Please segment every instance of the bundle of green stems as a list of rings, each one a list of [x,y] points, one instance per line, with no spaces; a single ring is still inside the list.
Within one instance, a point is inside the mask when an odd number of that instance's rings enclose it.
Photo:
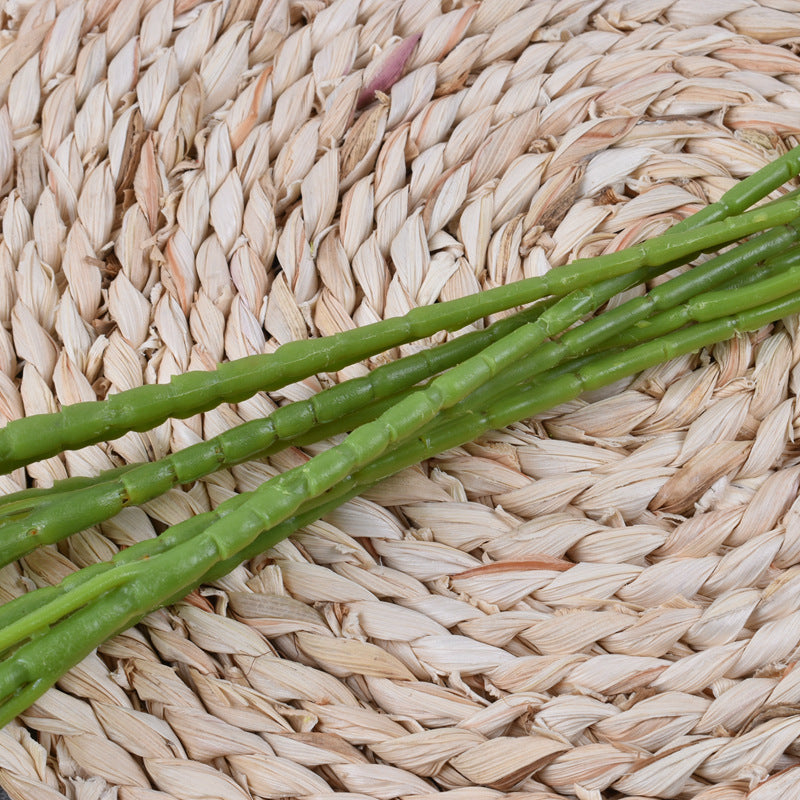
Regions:
[[[255,491],[240,494],[151,538],[119,551],[111,560],[77,570],[57,585],[33,590],[0,607],[0,726],[21,713],[68,670],[108,638],[130,627],[151,611],[176,601],[201,584],[214,580],[392,474],[442,452],[652,366],[800,312],[800,192],[786,191],[779,200],[760,202],[800,173],[800,148],[795,148],[668,232],[632,248],[558,267],[545,275],[413,311],[407,315],[325,338],[286,344],[274,353],[223,364],[214,372],[189,372],[166,384],[142,386],[95,403],[78,403],[59,412],[15,420],[0,431],[0,468],[4,473],[55,454],[157,426],[169,418],[184,418],[325,372],[333,371],[444,330],[456,332],[488,316],[516,310],[495,323],[385,365],[233,429],[151,463],[129,464],[93,477],[68,478],[48,488],[32,488],[0,498],[0,566],[113,517],[124,507],[148,502],[172,489],[233,465],[267,457],[287,447],[329,443],[305,463],[268,480]],[[623,303],[607,305],[617,295],[718,250],[718,254]]]

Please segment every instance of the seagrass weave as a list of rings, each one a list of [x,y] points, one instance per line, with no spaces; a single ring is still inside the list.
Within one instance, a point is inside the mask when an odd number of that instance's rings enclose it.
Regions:
[[[800,451],[796,445],[800,325],[795,318],[672,362],[410,469],[100,648],[0,735],[0,783],[14,800],[248,800],[252,798],[454,800],[634,800],[798,800],[800,794]],[[616,250],[661,232],[795,144],[800,128],[800,0],[488,0],[478,3],[449,0],[5,0],[0,15],[0,423],[271,349],[287,341],[335,332],[535,274],[576,258]],[[296,449],[212,476],[0,570],[0,602],[53,582],[303,461],[309,454]],[[397,352],[254,399],[58,457],[0,477],[0,493],[162,456],[397,356]]]

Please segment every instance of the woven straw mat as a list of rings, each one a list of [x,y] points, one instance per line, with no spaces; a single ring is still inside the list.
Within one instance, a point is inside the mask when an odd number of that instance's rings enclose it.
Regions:
[[[707,203],[796,143],[800,127],[799,0],[486,0],[211,0],[7,0],[0,11],[0,415],[9,420],[268,350],[289,340],[329,334],[642,241]],[[0,734],[0,782],[15,800],[245,800],[249,798],[515,800],[655,798],[770,800],[800,797],[800,461],[795,443],[800,332],[793,318],[697,355],[684,357],[410,469],[187,599],[106,644]],[[0,601],[42,585],[217,503],[308,457],[293,450],[215,475],[0,571]],[[0,478],[1,492],[164,455],[385,361],[383,357],[252,400],[48,460]]]

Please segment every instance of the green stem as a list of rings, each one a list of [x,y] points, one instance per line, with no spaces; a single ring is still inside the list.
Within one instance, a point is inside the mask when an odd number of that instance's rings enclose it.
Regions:
[[[797,218],[800,200],[792,198],[699,227],[685,226],[628,249],[590,259],[581,259],[544,275],[444,303],[412,309],[409,314],[324,338],[286,343],[273,354],[250,357],[223,364],[214,372],[189,372],[174,377],[168,384],[145,385],[108,397],[105,401],[73,404],[54,414],[42,414],[11,421],[0,432],[0,472],[6,472],[68,449],[76,449],[132,431],[149,430],[170,417],[186,418],[226,402],[239,402],[260,391],[274,390],[317,373],[336,370],[399,345],[435,334],[441,330],[457,330],[478,319],[552,295],[560,296],[642,267],[657,266],[693,258],[698,253],[714,249],[770,227],[786,224]]]
[[[213,513],[215,521],[197,536],[187,537],[157,555],[130,562],[119,581],[101,574],[84,583],[82,597],[89,596],[88,585],[102,576],[104,586],[114,585],[87,605],[72,612],[73,602],[64,603],[65,592],[52,601],[68,616],[41,633],[49,612],[37,615],[36,637],[22,645],[0,664],[0,697],[7,698],[0,708],[0,725],[10,720],[68,669],[108,637],[125,629],[149,612],[204,582],[218,578],[246,558],[288,536],[293,531],[385,477],[433,455],[472,440],[485,431],[507,425],[656,364],[722,340],[735,333],[752,330],[800,310],[800,291],[737,315],[695,325],[622,353],[590,357],[573,372],[564,373],[543,383],[520,388],[482,407],[470,397],[471,406],[398,444],[397,448],[354,470],[317,497],[307,499],[282,521],[253,535],[237,551],[224,557],[198,555],[196,544],[220,523],[229,526],[237,515],[249,505],[256,492],[245,499],[232,497],[230,509]]]
[[[68,578],[59,587],[32,593],[0,609],[0,640],[9,649],[31,636],[0,664],[0,696],[7,699],[0,709],[2,724],[23,710],[66,670],[107,637],[129,626],[149,611],[200,584],[223,574],[258,548],[266,547],[387,475],[471,439],[490,428],[505,425],[637,371],[800,310],[800,292],[780,297],[796,274],[776,276],[734,298],[729,294],[690,300],[687,320],[703,319],[757,302],[759,306],[719,319],[697,323],[629,350],[592,356],[556,368],[547,380],[498,395],[487,379],[515,370],[517,360],[577,313],[584,312],[600,295],[593,289],[553,306],[551,314],[523,327],[399,401],[376,420],[358,428],[343,444],[316,456],[309,464],[274,478],[252,495],[233,498],[211,514],[214,521],[176,526],[154,542],[144,542],[119,554],[111,564],[95,565]],[[398,344],[399,340],[367,353],[363,329],[352,336],[286,348],[257,362],[260,370],[267,364],[281,377],[249,374],[256,362],[227,364],[211,377],[189,373],[166,386],[142,388],[102,403],[68,407],[63,413],[13,422],[0,433],[0,453],[6,470],[65,449],[82,446],[130,430],[145,430],[168,416],[189,416],[224,401],[234,402],[270,386],[269,379],[285,383],[342,366]],[[371,328],[370,348],[396,337],[422,338],[441,329],[457,329],[472,321],[456,314],[478,314],[474,319],[501,309],[485,310],[482,298],[517,306],[551,294],[561,295],[627,272],[666,264],[796,218],[799,204],[796,199],[778,201],[696,231],[697,226],[742,209],[790,178],[800,169],[800,147],[727,194],[721,202],[677,226],[673,232],[626,251],[551,271],[546,277],[491,291],[462,305],[444,304]],[[566,332],[557,343],[561,359],[604,341],[617,327],[606,322]],[[56,435],[58,442],[50,452],[22,440]],[[637,315],[660,307],[647,300],[635,306]],[[531,359],[539,370],[557,354]]]
[[[154,463],[124,468],[120,478],[114,471],[98,477],[94,484],[64,493],[58,485],[29,499],[23,491],[0,508],[6,520],[0,527],[0,564],[10,563],[40,545],[53,543],[115,515],[126,505],[144,503],[180,483],[190,483],[218,469],[271,454],[313,431],[314,440],[320,440],[320,426],[333,423],[327,435],[343,432],[373,419],[404,398],[397,393],[487,347],[524,325],[538,323],[538,335],[510,369],[503,370],[490,387],[495,394],[533,374],[546,371],[566,359],[602,346],[607,339],[645,320],[653,311],[679,303],[736,276],[796,241],[799,231],[793,226],[784,226],[760,235],[652,289],[648,294],[631,300],[580,325],[554,341],[543,342],[547,335],[559,331],[634,282],[644,282],[660,272],[661,268],[638,269],[629,275],[600,282],[589,289],[571,294],[546,309],[534,308],[499,322],[484,331],[472,333],[447,344],[376,369],[370,375],[338,385],[306,401],[281,408],[267,419],[250,422]],[[702,310],[695,297],[692,305],[673,308],[669,320],[701,319]],[[778,297],[792,287],[786,276],[775,285]],[[777,257],[780,264],[800,256],[800,250]],[[536,353],[520,358],[539,342]],[[719,304],[726,294],[717,293],[713,302]],[[743,309],[755,303],[747,298]]]
[[[81,481],[79,489],[64,491],[59,485],[49,492],[35,489],[36,494],[18,493],[0,508],[0,564],[8,564],[41,545],[54,543],[76,532],[115,516],[124,506],[144,503],[182,483],[189,483],[219,469],[256,458],[262,458],[297,441],[312,430],[319,441],[319,427],[333,422],[334,432],[353,430],[351,415],[358,413],[362,418],[367,408],[387,415],[395,404],[414,402],[400,392],[450,367],[466,377],[490,352],[507,350],[509,338],[518,335],[519,349],[505,358],[519,358],[549,337],[561,331],[629,287],[654,277],[675,263],[641,268],[568,295],[555,303],[543,302],[533,308],[496,323],[485,330],[465,335],[435,349],[421,352],[375,370],[370,375],[339,384],[305,401],[284,406],[265,419],[249,422],[157,461],[124,468],[121,474],[101,476],[90,486]],[[376,402],[394,397],[392,406]]]
[[[319,429],[326,425],[329,435],[352,429],[354,421],[362,424],[386,409],[386,403],[420,382],[459,363],[525,324],[535,321],[554,301],[548,300],[497,322],[485,330],[468,333],[437,347],[422,351],[377,368],[365,376],[338,384],[308,399],[279,408],[266,418],[248,422],[154,462],[126,465],[91,478],[78,477],[64,480],[47,489],[27,489],[0,500],[0,565],[8,564],[39,546],[56,542],[74,533],[110,518],[129,505],[139,505],[159,496],[175,486],[192,482],[220,469],[268,456],[288,446],[307,442],[311,432],[313,441],[319,441]]]

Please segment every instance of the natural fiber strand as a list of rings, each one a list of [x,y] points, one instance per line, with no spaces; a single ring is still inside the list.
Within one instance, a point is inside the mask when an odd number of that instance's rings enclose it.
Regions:
[[[800,799],[800,512],[796,425],[798,322],[789,318],[779,325],[647,371],[631,382],[558,408],[405,472],[199,592],[101,647],[0,735],[0,782],[15,800],[177,800],[275,798],[522,800],[649,798],[748,800]],[[450,1],[18,0],[0,9],[0,416],[6,421],[273,348],[288,340],[325,335],[541,272],[579,256],[613,251],[658,233],[798,142],[800,2]],[[0,571],[0,601],[48,583],[216,504],[308,456],[296,449],[198,481]],[[33,465],[0,478],[0,492],[164,455],[392,358],[392,353],[238,404]]]

